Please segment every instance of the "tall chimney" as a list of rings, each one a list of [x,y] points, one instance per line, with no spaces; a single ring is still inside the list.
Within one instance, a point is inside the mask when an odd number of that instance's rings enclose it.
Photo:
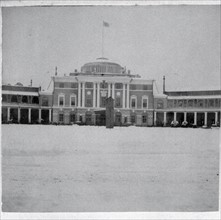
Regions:
[[[163,95],[165,92],[165,76],[163,76]]]

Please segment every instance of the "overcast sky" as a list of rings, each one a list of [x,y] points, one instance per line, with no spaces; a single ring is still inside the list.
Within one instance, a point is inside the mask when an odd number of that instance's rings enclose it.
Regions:
[[[101,56],[102,28],[102,22],[106,21],[111,26],[104,28],[104,56],[130,69],[132,74],[138,74],[147,79],[155,79],[159,90],[162,91],[162,76],[166,75],[166,90],[195,90],[220,89],[220,6],[111,6],[73,7],[21,7],[3,8],[3,83],[15,84],[17,81],[29,86],[31,78],[35,87],[40,85],[46,90],[51,78],[54,74],[57,65],[59,75],[68,74],[81,67],[84,63],[92,61]]]

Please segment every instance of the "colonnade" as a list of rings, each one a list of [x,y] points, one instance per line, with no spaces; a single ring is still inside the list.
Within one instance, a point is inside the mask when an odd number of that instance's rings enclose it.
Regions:
[[[108,84],[108,87],[104,89],[101,88],[100,86],[101,82],[93,82],[93,108],[100,108],[100,99],[101,95],[100,94],[101,90],[108,90],[107,91],[107,96],[112,98],[115,99],[115,91],[116,91],[115,87],[115,83],[110,82],[106,83]],[[85,106],[85,82],[78,82],[78,100],[77,104],[78,108],[84,108]],[[122,97],[122,108],[127,108],[128,110],[130,105],[129,94],[129,83],[123,83],[123,87],[122,92],[123,90]]]
[[[194,113],[194,125],[197,125],[197,113],[204,113],[204,125],[207,126],[208,118],[208,112],[180,112],[178,113],[183,113],[184,115],[184,120],[182,121],[187,121],[187,113]],[[163,112],[163,124],[166,125],[167,121],[167,113],[169,112]],[[154,114],[154,125],[156,125],[157,121],[157,113],[159,113],[155,111]],[[215,125],[218,121],[218,112],[216,112],[218,111],[214,112],[215,116]],[[172,112],[174,113],[173,120],[173,121],[177,121],[177,113],[179,112]]]
[[[38,111],[38,120],[41,124],[42,118],[42,110],[48,110],[49,112],[49,123],[51,123],[52,119],[52,109],[43,109],[39,108]],[[31,110],[38,110],[34,108],[30,108],[30,107],[28,108],[21,108],[24,109],[28,109],[28,123],[31,123]],[[11,112],[10,114],[11,107],[7,107],[7,121],[9,122],[11,119]],[[19,106],[17,109],[18,113],[17,111],[18,115],[18,123],[20,123],[21,119],[21,109]],[[16,109],[16,107],[11,108],[14,109]]]

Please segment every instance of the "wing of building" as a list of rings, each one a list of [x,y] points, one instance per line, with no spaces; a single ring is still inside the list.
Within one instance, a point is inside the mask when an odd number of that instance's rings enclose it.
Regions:
[[[52,77],[53,83],[53,92],[42,91],[36,87],[26,87],[19,83],[15,86],[9,85],[2,85],[2,123],[12,122],[17,123],[40,123],[71,124],[75,123],[89,125],[105,125],[105,107],[106,99],[110,97],[114,98],[114,122],[115,126],[131,125],[144,126],[162,126],[171,125],[172,122],[176,122],[181,125],[184,121],[197,126],[205,126],[218,125],[220,122],[220,112],[221,90],[207,91],[163,92],[165,94],[153,94],[153,80],[142,79],[139,75],[134,75],[118,64],[110,61],[104,58],[100,58],[93,62],[87,63],[82,66],[81,71],[76,71],[66,76],[56,76]]]

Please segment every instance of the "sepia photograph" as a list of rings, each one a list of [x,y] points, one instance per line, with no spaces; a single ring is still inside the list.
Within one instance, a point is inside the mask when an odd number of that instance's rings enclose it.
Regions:
[[[112,5],[57,5],[6,7],[1,7],[2,23],[1,149],[1,176],[2,196],[1,212],[6,213],[57,213],[164,212],[219,212],[220,122],[221,103],[220,46],[220,5]]]

